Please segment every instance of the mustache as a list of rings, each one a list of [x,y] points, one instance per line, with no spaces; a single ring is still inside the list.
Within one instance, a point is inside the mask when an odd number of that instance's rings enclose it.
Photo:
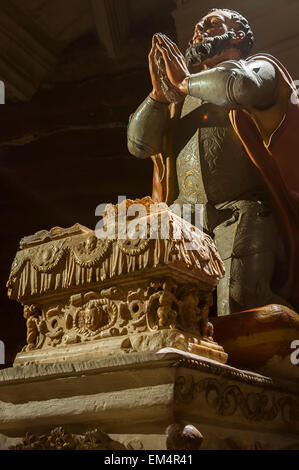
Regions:
[[[219,54],[223,51],[227,49],[231,46],[231,40],[235,35],[234,31],[228,31],[222,35],[213,37],[208,37],[204,39],[201,43],[196,44],[192,44],[186,49],[185,57],[187,68],[198,63],[201,63],[207,59]]]

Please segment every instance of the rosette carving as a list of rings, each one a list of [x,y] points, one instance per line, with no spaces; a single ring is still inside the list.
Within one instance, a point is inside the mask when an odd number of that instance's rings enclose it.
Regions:
[[[31,261],[32,265],[37,271],[42,272],[47,272],[53,270],[58,264],[62,258],[64,254],[63,241],[60,241],[53,244],[42,245],[33,250],[31,248]]]

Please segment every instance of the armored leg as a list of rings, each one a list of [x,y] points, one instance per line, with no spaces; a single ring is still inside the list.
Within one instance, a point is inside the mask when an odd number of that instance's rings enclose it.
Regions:
[[[224,209],[231,209],[231,218],[221,223],[214,229],[215,243],[224,262],[226,270],[225,277],[220,281],[217,292],[218,304],[218,315],[225,315],[273,303],[286,304],[284,300],[273,292],[271,285],[277,256],[277,252],[280,240],[275,219],[270,210],[262,203],[258,201],[239,201],[226,205]]]

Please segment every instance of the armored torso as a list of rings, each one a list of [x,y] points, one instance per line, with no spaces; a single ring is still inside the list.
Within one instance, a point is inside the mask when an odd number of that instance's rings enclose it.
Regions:
[[[187,96],[183,106],[180,119],[178,123],[174,145],[175,155],[177,155],[177,176],[180,193],[179,200],[184,203],[201,204],[209,203],[215,205],[242,198],[251,193],[263,193],[263,185],[255,167],[250,160],[243,146],[231,125],[227,109],[210,103],[203,103],[200,99]]]

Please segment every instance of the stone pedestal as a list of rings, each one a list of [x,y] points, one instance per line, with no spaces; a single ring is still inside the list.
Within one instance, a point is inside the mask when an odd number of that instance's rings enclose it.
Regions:
[[[13,264],[8,286],[10,297],[24,304],[24,315],[27,320],[27,344],[15,359],[15,365],[30,363],[75,361],[111,355],[145,351],[157,351],[165,347],[171,347],[223,362],[228,358],[222,347],[213,341],[213,325],[207,320],[212,301],[212,293],[224,271],[223,264],[211,239],[170,211],[166,204],[154,204],[150,198],[139,201],[125,201],[119,206],[107,206],[105,225],[97,233],[78,224],[69,229],[54,228],[50,232],[44,231],[23,239]],[[138,202],[145,213],[136,219],[130,216]],[[111,235],[111,227],[116,228],[115,237]],[[135,237],[137,225],[140,232]],[[126,227],[124,236],[122,231]]]
[[[0,372],[0,449],[16,446],[20,448],[44,448],[46,442],[57,442],[56,446],[70,445],[71,436],[78,441],[77,448],[120,448],[157,450],[166,448],[166,428],[173,423],[192,424],[201,432],[204,438],[201,449],[272,449],[299,448],[299,431],[298,386],[291,386],[257,374],[240,370],[181,351],[166,349],[158,353],[148,352],[113,356],[92,361],[68,362],[53,364],[34,364],[7,369]],[[26,433],[31,433],[25,440]]]
[[[188,449],[175,433],[189,424],[188,432],[195,432],[202,449],[299,449],[299,387],[287,377],[278,374],[276,379],[242,370],[246,354],[262,362],[269,357],[269,347],[261,356],[259,346],[273,328],[271,315],[260,313],[254,322],[248,320],[252,312],[214,320],[219,345],[214,339],[214,328],[208,317],[214,290],[224,273],[223,264],[211,239],[200,231],[172,213],[165,204],[155,204],[147,198],[139,202],[144,213],[136,219],[134,201],[125,201],[118,206],[107,206],[104,224],[95,232],[78,224],[68,229],[54,228],[23,239],[13,264],[8,284],[9,296],[23,304],[27,327],[27,345],[16,356],[14,367],[0,372],[0,448],[31,449],[167,449],[166,429],[172,429],[177,448]],[[221,344],[226,344],[234,362],[239,359],[238,369],[225,365],[228,357]],[[277,333],[281,333],[285,312],[279,316]],[[256,336],[253,342],[247,337],[252,333]],[[111,236],[116,227],[117,237]]]

